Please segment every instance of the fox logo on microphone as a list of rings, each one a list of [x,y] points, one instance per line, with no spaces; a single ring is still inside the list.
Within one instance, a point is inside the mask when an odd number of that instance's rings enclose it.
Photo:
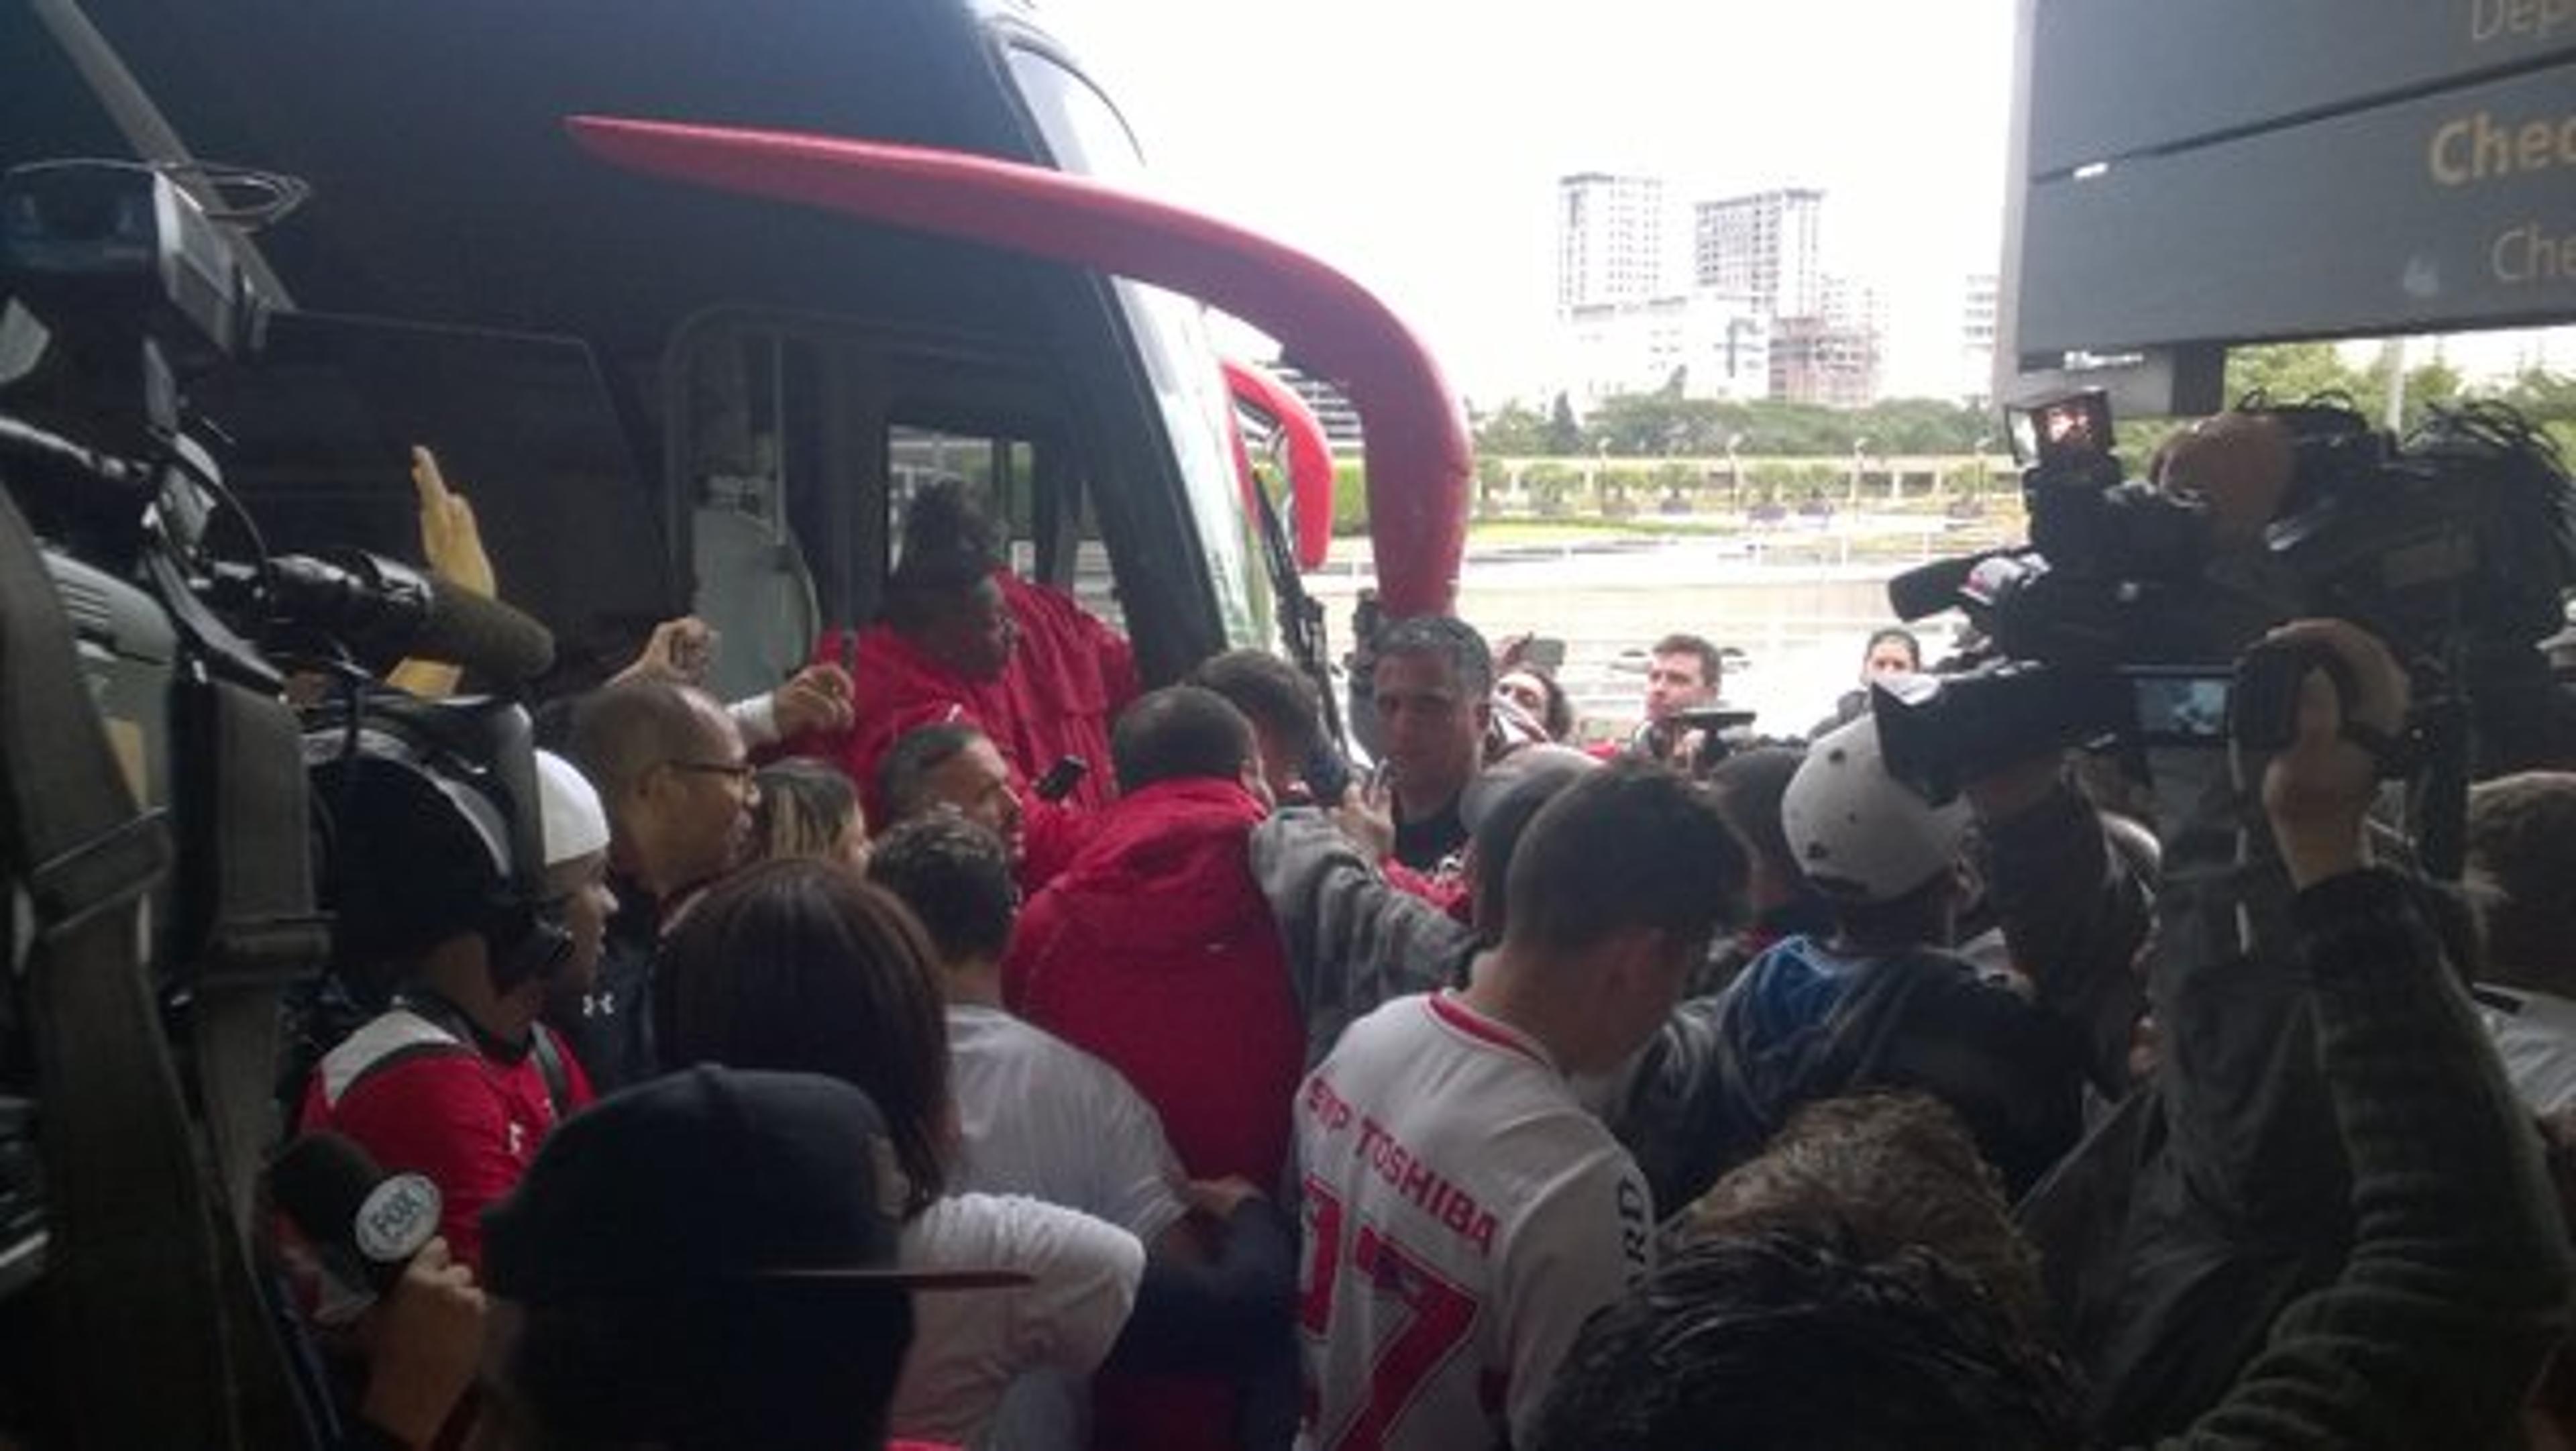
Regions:
[[[366,1196],[355,1219],[354,1236],[361,1253],[375,1263],[400,1265],[417,1252],[435,1234],[443,1207],[441,1194],[433,1182],[419,1173],[407,1172],[388,1176]]]

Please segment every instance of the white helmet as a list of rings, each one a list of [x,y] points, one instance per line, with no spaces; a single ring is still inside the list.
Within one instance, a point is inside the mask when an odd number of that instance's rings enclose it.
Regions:
[[[1918,888],[1955,863],[1972,817],[1964,801],[1937,808],[1886,773],[1875,718],[1865,715],[1816,739],[1782,797],[1781,814],[1785,836],[1801,870],[1830,898],[1863,903],[1891,902]]]

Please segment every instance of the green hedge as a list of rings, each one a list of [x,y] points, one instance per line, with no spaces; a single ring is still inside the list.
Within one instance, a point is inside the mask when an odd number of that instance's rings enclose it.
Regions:
[[[1364,472],[1360,461],[1352,459],[1336,459],[1334,465],[1332,532],[1337,537],[1360,536],[1367,532],[1368,510]]]

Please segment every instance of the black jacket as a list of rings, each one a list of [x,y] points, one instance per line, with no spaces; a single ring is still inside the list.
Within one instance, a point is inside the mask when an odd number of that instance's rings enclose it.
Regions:
[[[2034,810],[1987,830],[1993,891],[2015,959],[2034,985],[2031,999],[1981,981],[1961,958],[1929,950],[1860,965],[1833,964],[1839,990],[1805,997],[1808,1011],[1769,1000],[1755,964],[1725,992],[1686,1000],[1643,1051],[1611,1106],[1610,1124],[1648,1177],[1660,1215],[1685,1207],[1728,1168],[1753,1156],[1799,1104],[1865,1087],[1917,1087],[1955,1108],[2016,1193],[2038,1180],[2078,1140],[2083,1082],[2119,1087],[2140,995],[2130,966],[2144,929],[2144,897],[2085,804],[2062,791]],[[1794,937],[1771,952],[1814,953]]]

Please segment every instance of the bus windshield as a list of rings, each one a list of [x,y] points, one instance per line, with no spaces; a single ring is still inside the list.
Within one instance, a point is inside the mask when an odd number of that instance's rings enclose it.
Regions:
[[[1248,527],[1228,433],[1231,411],[1201,308],[1190,299],[1128,279],[1112,279],[1120,306],[1146,368],[1188,494],[1217,610],[1230,645],[1267,645],[1271,610],[1267,581],[1252,563]],[[1067,171],[1140,188],[1149,184],[1139,149],[1119,115],[1087,81],[1041,51],[1015,45],[1008,48],[1010,67],[1057,166]]]

